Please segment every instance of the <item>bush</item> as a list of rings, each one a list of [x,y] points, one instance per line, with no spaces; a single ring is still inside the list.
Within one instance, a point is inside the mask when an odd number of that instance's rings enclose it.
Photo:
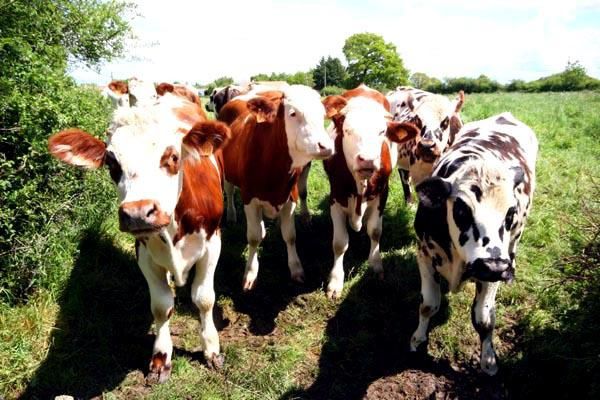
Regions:
[[[320,92],[321,96],[338,95],[340,95],[346,91],[346,89],[340,87],[334,86],[327,86],[320,90]]]

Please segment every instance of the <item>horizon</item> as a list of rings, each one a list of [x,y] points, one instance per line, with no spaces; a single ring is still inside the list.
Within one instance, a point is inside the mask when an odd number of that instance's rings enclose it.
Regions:
[[[322,57],[336,57],[347,65],[342,49],[345,40],[354,33],[373,32],[393,43],[410,73],[421,72],[439,79],[459,77],[475,78],[483,74],[504,85],[514,79],[529,81],[563,71],[568,62],[578,61],[591,77],[600,77],[600,12],[600,0],[587,0],[570,2],[533,0],[524,3],[517,0],[492,0],[482,4],[473,4],[465,0],[430,0],[407,5],[390,0],[358,1],[326,1],[257,0],[253,2],[227,1],[216,4],[189,4],[182,0],[171,0],[168,11],[158,3],[136,0],[138,16],[131,21],[133,33],[138,38],[127,41],[126,57],[101,65],[98,72],[80,64],[72,67],[68,73],[79,83],[105,84],[112,79],[126,79],[133,76],[150,81],[174,81],[207,84],[220,77],[229,76],[237,82],[250,81],[250,76],[262,73],[293,73],[313,69]],[[443,32],[454,32],[456,39],[448,35]],[[172,17],[165,18],[165,11]]]

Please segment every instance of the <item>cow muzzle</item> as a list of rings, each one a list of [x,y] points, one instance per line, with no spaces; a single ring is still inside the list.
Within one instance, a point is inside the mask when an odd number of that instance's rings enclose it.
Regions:
[[[118,211],[119,219],[119,227],[121,231],[130,233],[136,236],[148,236],[153,233],[157,232],[169,224],[170,218],[160,207],[157,202],[150,200],[142,200],[122,203]]]
[[[369,179],[374,173],[376,169],[375,160],[365,158],[360,155],[358,155],[356,159],[356,166],[355,173],[362,179]]]
[[[428,162],[435,162],[436,158],[440,156],[440,152],[434,140],[428,139],[421,139],[418,144],[416,149],[416,153],[423,161]]]
[[[463,279],[472,278],[482,281],[491,282],[503,281],[508,283],[514,281],[514,269],[511,264],[510,260],[498,258],[480,258],[471,263],[467,264],[465,273]]]

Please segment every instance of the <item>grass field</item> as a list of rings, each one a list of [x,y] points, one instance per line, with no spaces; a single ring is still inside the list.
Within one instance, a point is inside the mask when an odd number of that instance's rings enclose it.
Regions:
[[[397,173],[392,179],[381,244],[386,280],[378,281],[367,268],[368,240],[365,233],[350,233],[350,247],[345,260],[347,280],[343,297],[336,303],[326,300],[323,289],[332,262],[327,180],[320,163],[314,163],[309,182],[309,204],[313,217],[310,228],[297,223],[299,252],[308,280],[301,287],[289,281],[284,244],[275,222],[269,222],[267,236],[260,251],[261,267],[257,287],[250,295],[240,292],[245,256],[245,223],[223,228],[223,248],[216,276],[217,305],[215,316],[227,365],[219,373],[206,368],[199,347],[197,312],[189,299],[189,287],[178,289],[172,327],[175,346],[173,375],[166,385],[147,387],[143,382],[152,347],[151,320],[146,284],[134,260],[133,239],[119,232],[115,211],[79,235],[79,240],[52,289],[38,292],[27,304],[12,308],[0,304],[0,393],[7,398],[49,398],[63,393],[83,398],[220,399],[351,399],[393,396],[423,397],[435,391],[462,398],[522,398],[545,395],[551,398],[592,397],[600,393],[599,325],[590,324],[582,305],[595,303],[594,299],[574,298],[558,280],[560,260],[576,253],[584,238],[582,206],[598,200],[590,182],[600,183],[600,93],[486,94],[468,96],[462,113],[467,122],[508,110],[533,128],[540,142],[537,176],[538,184],[532,212],[518,253],[516,281],[499,289],[495,343],[502,371],[492,379],[478,373],[478,338],[470,322],[470,305],[475,292],[472,284],[459,294],[444,296],[441,310],[433,321],[427,355],[407,353],[409,337],[416,326],[420,287],[416,263],[413,228],[414,208],[405,206]],[[103,184],[110,178],[103,170],[86,176]],[[599,308],[587,310],[593,318]]]

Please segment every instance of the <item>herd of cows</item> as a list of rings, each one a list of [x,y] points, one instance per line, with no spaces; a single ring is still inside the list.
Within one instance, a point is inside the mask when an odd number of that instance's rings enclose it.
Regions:
[[[120,229],[135,236],[136,260],[148,283],[156,334],[147,380],[163,382],[170,376],[173,346],[168,325],[175,304],[170,282],[183,286],[192,267],[196,268],[190,296],[200,310],[202,347],[208,365],[218,368],[223,364],[218,335],[212,317],[215,295],[213,280],[221,248],[221,223],[227,197],[227,221],[235,221],[234,188],[239,188],[247,225],[248,256],[242,286],[245,291],[253,289],[259,272],[258,247],[265,234],[264,218],[280,218],[281,233],[287,247],[288,265],[292,280],[303,282],[304,271],[296,249],[294,211],[300,198],[303,218],[310,217],[306,201],[306,180],[312,160],[322,160],[330,183],[330,210],[333,227],[333,263],[327,286],[327,296],[334,299],[341,295],[344,281],[343,257],[348,247],[347,225],[359,232],[364,222],[371,244],[368,261],[376,274],[383,279],[382,260],[379,247],[390,176],[396,167],[400,171],[406,201],[412,200],[410,182],[415,185],[419,201],[414,224],[418,239],[417,259],[421,278],[422,300],[419,309],[419,324],[410,341],[411,351],[426,341],[429,319],[440,309],[440,277],[447,279],[451,291],[458,291],[467,280],[476,282],[476,294],[472,307],[472,322],[481,339],[481,370],[492,376],[498,371],[492,338],[495,321],[495,297],[499,284],[514,279],[516,248],[530,209],[535,182],[535,165],[538,145],[534,132],[508,112],[463,125],[460,112],[465,100],[462,91],[453,102],[446,97],[403,86],[385,95],[364,85],[324,99],[314,90],[303,85],[265,84],[217,89],[211,96],[210,108],[218,118],[209,121],[197,94],[186,86],[164,83],[157,85],[133,79],[111,82],[104,92],[116,106],[105,142],[75,127],[49,137],[49,153],[67,164],[85,168],[107,167],[116,185],[120,203],[118,214]],[[332,122],[325,128],[326,118]]]

